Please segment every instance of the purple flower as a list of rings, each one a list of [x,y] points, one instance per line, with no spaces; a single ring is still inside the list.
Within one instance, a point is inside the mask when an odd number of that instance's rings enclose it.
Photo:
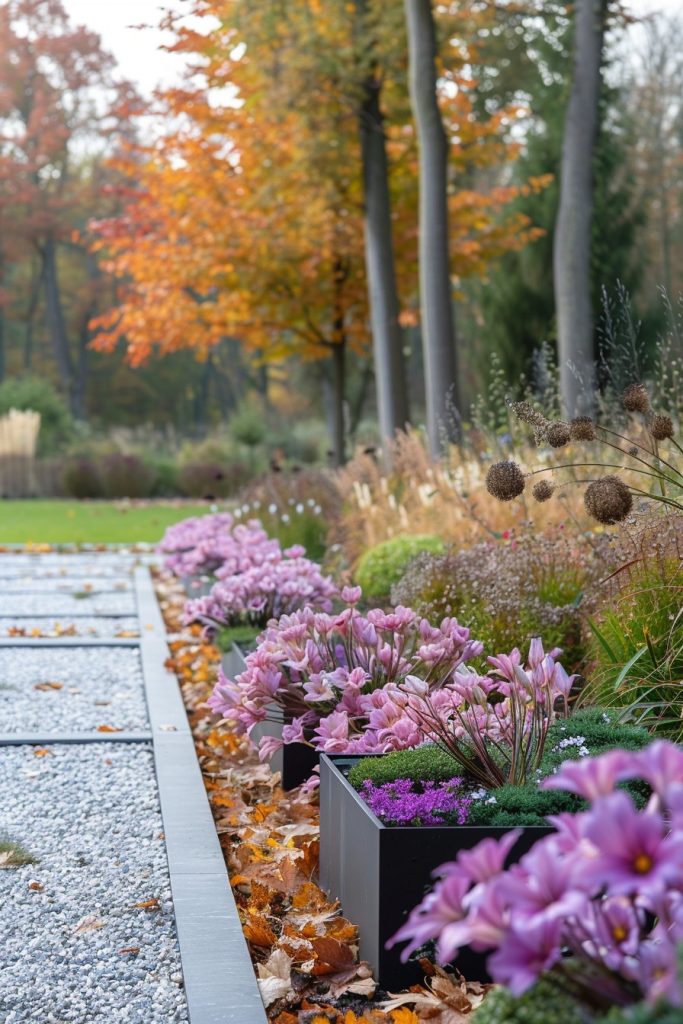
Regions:
[[[417,789],[414,782],[408,779],[400,779],[377,787],[369,780],[364,781],[361,794],[371,810],[386,825],[413,825],[430,826],[442,824],[448,817],[453,824],[465,824],[472,799],[463,794],[461,778],[455,777],[449,781],[440,783],[425,782],[421,790]]]
[[[511,927],[504,939],[489,959],[489,968],[497,981],[508,986],[514,995],[520,995],[534,984],[540,975],[551,968],[561,958],[561,938],[562,926],[559,920],[543,917],[533,922],[526,922],[518,927]]]

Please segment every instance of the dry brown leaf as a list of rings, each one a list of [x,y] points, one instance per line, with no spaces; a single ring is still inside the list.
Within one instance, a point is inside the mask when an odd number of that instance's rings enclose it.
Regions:
[[[41,892],[44,890],[44,885],[37,880],[29,880],[28,885],[28,889],[32,891]]]
[[[117,733],[123,731],[121,728],[112,726],[107,724],[103,724],[98,726],[96,731],[103,733]]]
[[[269,948],[273,946],[277,940],[277,937],[270,926],[266,918],[259,914],[250,914],[247,920],[244,924],[244,933],[248,941],[253,945],[260,947]]]
[[[137,946],[131,946],[129,947],[124,947],[118,951],[120,955],[124,955],[128,954],[133,955],[137,955],[140,951],[141,947]]]
[[[33,750],[34,756],[40,758],[48,756],[51,756],[51,749],[42,747],[38,747]]]
[[[283,949],[275,949],[264,964],[258,964],[258,983],[261,997],[266,1008],[278,1000],[287,997],[294,996],[291,981],[292,960]]]
[[[103,928],[105,922],[98,918],[96,914],[90,914],[81,919],[73,930],[72,934],[76,935],[86,933]]]
[[[64,684],[60,682],[45,681],[34,685],[34,689],[42,692],[57,691],[63,689]]]

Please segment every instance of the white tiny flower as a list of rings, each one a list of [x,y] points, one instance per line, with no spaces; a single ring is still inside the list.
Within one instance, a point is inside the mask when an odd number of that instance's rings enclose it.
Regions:
[[[315,505],[313,509],[314,514],[316,515],[320,515],[322,511],[322,509],[320,505]]]
[[[273,515],[277,514],[278,508],[277,510],[277,505],[273,503],[271,503],[268,507],[268,512],[272,515]]]
[[[284,513],[281,517],[281,521],[284,523],[289,523],[290,519],[290,516],[286,513]]]
[[[316,503],[315,504],[315,499],[311,498],[310,497],[307,501],[307,505],[312,508]]]
[[[304,511],[304,505],[300,503],[299,502],[296,506],[296,512],[301,515]]]
[[[237,519],[241,518],[242,514],[242,512],[241,508],[236,508],[234,511],[234,517]]]
[[[258,499],[253,502],[253,508],[256,510],[261,508],[261,503]]]

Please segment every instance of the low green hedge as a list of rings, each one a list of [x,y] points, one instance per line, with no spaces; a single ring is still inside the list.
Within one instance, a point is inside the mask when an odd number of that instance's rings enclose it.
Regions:
[[[401,535],[383,542],[365,551],[360,560],[356,572],[356,581],[361,587],[366,598],[375,601],[388,599],[392,588],[401,578],[409,563],[421,553],[443,554],[445,550],[444,542],[438,537],[433,535]]]

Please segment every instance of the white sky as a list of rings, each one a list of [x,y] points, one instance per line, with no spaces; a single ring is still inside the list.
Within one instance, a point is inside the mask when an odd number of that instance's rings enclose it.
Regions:
[[[189,0],[62,0],[74,23],[86,25],[100,34],[105,48],[113,53],[124,76],[133,80],[143,93],[149,93],[158,83],[169,84],[176,82],[183,64],[182,58],[163,52],[158,47],[164,43],[164,36],[155,28],[137,30],[132,26],[141,24],[158,25],[163,7],[182,11]],[[636,16],[658,11],[670,14],[681,13],[681,0],[630,0],[629,7]]]

